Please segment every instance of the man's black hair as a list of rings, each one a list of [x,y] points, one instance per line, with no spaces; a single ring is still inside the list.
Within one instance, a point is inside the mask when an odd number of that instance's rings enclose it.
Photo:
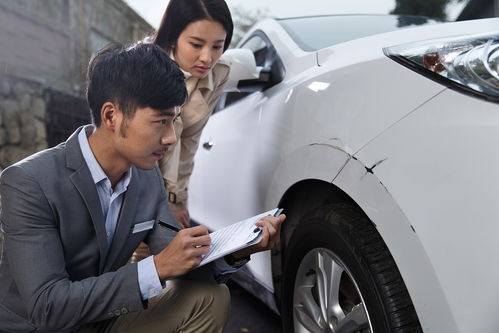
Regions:
[[[90,109],[93,123],[99,128],[101,121],[101,110],[103,103],[112,102],[118,105],[125,118],[130,119],[134,116],[136,109],[140,107],[149,107],[156,110],[164,110],[179,106],[185,102],[187,95],[184,76],[176,63],[159,47],[153,44],[140,43],[127,47],[115,44],[106,47],[93,56],[88,66],[87,79],[87,99]]]

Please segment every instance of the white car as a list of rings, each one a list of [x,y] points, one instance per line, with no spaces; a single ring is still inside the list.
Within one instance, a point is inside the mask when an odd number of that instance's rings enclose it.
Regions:
[[[237,276],[243,284],[281,314],[284,332],[375,332],[495,333],[499,331],[499,172],[499,18],[443,24],[418,17],[376,16],[350,16],[346,15],[264,20],[252,28],[238,47],[251,50],[255,59],[241,55],[250,51],[232,51],[233,71],[228,89],[239,89],[224,96],[221,109],[212,116],[203,133],[190,186],[190,211],[194,220],[216,230],[226,225],[277,207],[283,208],[287,218],[282,228],[280,249],[254,255],[244,271]]]

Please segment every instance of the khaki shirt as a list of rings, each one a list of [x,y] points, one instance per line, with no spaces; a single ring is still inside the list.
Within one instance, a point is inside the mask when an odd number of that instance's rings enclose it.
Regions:
[[[164,158],[159,161],[159,166],[166,184],[170,207],[174,210],[187,209],[188,189],[188,184],[194,165],[194,156],[198,148],[200,138],[202,131],[214,109],[223,90],[223,86],[227,81],[230,68],[226,62],[220,60],[211,70],[207,77],[201,79],[190,77],[186,80],[188,95],[187,101],[182,108],[181,115],[175,124],[175,129],[177,138],[177,142],[169,148]]]

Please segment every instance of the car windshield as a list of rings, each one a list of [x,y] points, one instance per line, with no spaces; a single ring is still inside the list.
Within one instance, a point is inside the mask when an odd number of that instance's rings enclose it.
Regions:
[[[443,22],[419,16],[374,15],[333,15],[331,16],[321,16],[281,19],[276,19],[299,46],[306,51],[313,51],[340,43],[364,37],[410,27],[439,23]]]

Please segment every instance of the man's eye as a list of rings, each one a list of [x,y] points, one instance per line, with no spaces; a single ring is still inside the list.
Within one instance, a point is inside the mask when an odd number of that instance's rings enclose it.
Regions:
[[[200,44],[195,43],[191,43],[192,46],[197,49],[202,47],[202,45]]]
[[[161,125],[166,125],[167,124],[167,120],[166,119],[163,119],[158,121]]]
[[[212,49],[218,50],[222,49],[222,46],[217,45],[212,47],[214,48]]]

